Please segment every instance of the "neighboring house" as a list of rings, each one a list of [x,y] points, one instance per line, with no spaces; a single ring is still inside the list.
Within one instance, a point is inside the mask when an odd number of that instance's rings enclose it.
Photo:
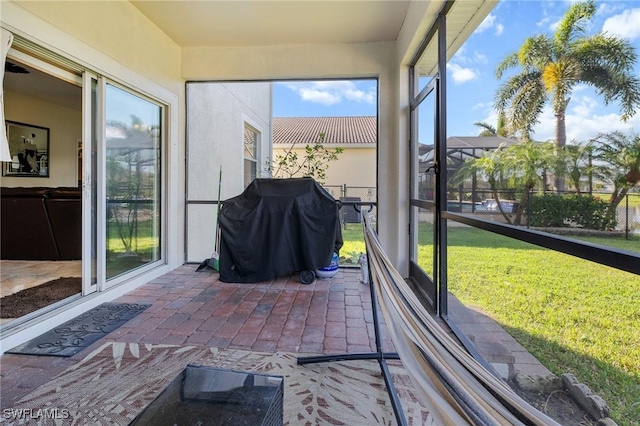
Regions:
[[[375,116],[355,116],[353,117],[273,117],[273,159],[278,155],[285,155],[287,151],[296,152],[299,160],[304,157],[306,145],[312,145],[320,140],[320,133],[324,134],[323,146],[331,151],[337,147],[343,148],[343,152],[338,155],[338,159],[329,163],[324,186],[330,189],[335,198],[341,195],[339,187],[351,187],[354,196],[360,192],[375,192],[376,182],[377,121]]]
[[[413,241],[406,231],[411,218],[410,187],[415,180],[410,174],[411,129],[418,126],[411,113],[418,103],[416,93],[419,79],[446,78],[446,59],[451,57],[497,4],[493,1],[477,0],[458,2],[412,0],[399,2],[353,1],[283,2],[153,1],[54,1],[38,2],[9,0],[0,2],[0,26],[4,35],[11,32],[15,38],[10,48],[3,43],[1,53],[15,63],[38,71],[13,75],[13,86],[6,98],[6,119],[51,129],[47,177],[2,176],[2,187],[73,187],[82,193],[82,220],[73,221],[82,232],[82,296],[68,304],[0,326],[0,353],[104,302],[114,299],[190,261],[200,260],[212,250],[197,239],[212,232],[218,168],[223,165],[222,199],[237,194],[252,175],[261,154],[243,152],[250,147],[268,149],[266,107],[247,112],[245,102],[232,93],[218,93],[231,103],[198,106],[191,85],[206,82],[371,78],[378,80],[377,171],[377,221],[380,239],[390,259],[402,274],[409,276]],[[113,204],[133,209],[135,240],[122,247],[113,235]],[[198,128],[193,117],[235,128],[222,138],[215,126]],[[125,192],[124,182],[138,182],[138,177],[145,177],[145,191]],[[35,83],[41,73],[65,87],[63,91],[51,90],[59,85]],[[145,137],[145,155],[135,155],[138,134]],[[117,122],[123,130],[119,138],[107,133],[107,127]],[[439,115],[420,109],[421,119],[432,121]],[[362,173],[374,172],[374,167],[352,167]],[[243,117],[226,115],[232,111],[242,111]],[[441,56],[434,54],[437,46],[444,46]],[[331,31],[327,31],[326,17],[331,16]],[[113,169],[118,169],[118,181],[113,181]]]

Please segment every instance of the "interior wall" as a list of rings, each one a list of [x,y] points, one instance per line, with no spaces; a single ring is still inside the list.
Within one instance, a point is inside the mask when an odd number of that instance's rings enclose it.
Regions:
[[[4,93],[5,105],[5,116],[7,120],[49,128],[49,177],[22,177],[2,176],[2,187],[78,187],[78,154],[77,141],[81,140],[82,132],[81,98],[78,98],[78,109],[64,107],[15,92],[8,91]]]

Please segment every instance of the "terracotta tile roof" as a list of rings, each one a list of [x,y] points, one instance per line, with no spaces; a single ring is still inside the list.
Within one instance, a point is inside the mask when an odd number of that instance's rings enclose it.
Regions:
[[[315,143],[318,139],[319,133],[325,133],[325,144],[337,145],[350,144],[375,144],[377,140],[376,121],[376,116],[357,116],[353,117],[273,117],[273,145],[290,145],[295,143],[303,145]]]

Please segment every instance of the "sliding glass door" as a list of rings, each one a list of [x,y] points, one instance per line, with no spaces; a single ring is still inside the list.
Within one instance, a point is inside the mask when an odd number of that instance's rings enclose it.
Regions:
[[[162,182],[161,151],[163,110],[162,106],[108,82],[105,87],[104,162],[105,224],[105,277],[107,282],[117,277],[161,259],[161,200]]]

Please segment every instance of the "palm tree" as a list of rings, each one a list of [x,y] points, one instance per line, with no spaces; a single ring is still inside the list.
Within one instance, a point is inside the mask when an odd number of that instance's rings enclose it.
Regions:
[[[627,134],[619,131],[600,135],[594,140],[596,145],[595,150],[596,158],[606,164],[598,168],[600,175],[610,181],[613,185],[613,190],[609,202],[609,209],[608,214],[614,215],[617,207],[624,198],[629,190],[640,183],[640,136],[632,131]]]
[[[640,82],[633,69],[637,56],[634,48],[627,40],[601,33],[589,36],[585,34],[586,25],[596,11],[594,0],[571,4],[553,35],[537,35],[526,39],[518,51],[510,54],[497,66],[496,74],[499,80],[507,70],[519,66],[522,70],[502,84],[495,96],[496,107],[499,112],[505,112],[509,120],[509,127],[525,135],[529,135],[549,97],[555,117],[555,141],[556,150],[566,145],[566,132],[565,113],[575,86],[581,83],[594,87],[607,104],[614,100],[620,103],[622,120],[627,121],[640,109]]]
[[[586,175],[588,182],[588,190],[590,194],[592,190],[592,176],[593,142],[585,144],[578,144],[566,145],[562,151],[561,162],[563,168],[566,175],[569,179],[573,188],[577,194],[581,194],[581,180]]]
[[[497,207],[507,223],[517,225],[521,225],[521,219],[528,202],[530,194],[534,187],[542,188],[544,184],[544,174],[546,170],[555,168],[556,158],[553,153],[553,147],[550,142],[540,143],[529,140],[506,147],[502,146],[493,151],[485,152],[482,157],[467,160],[458,170],[452,179],[453,183],[461,182],[475,175],[479,175],[486,180],[491,190],[493,198],[497,202]],[[500,193],[511,192],[518,198],[518,205],[512,222],[507,212],[504,212],[500,198]]]
[[[497,125],[496,127],[486,122],[476,122],[472,124],[483,129],[478,136],[483,137],[499,136],[502,137],[516,137],[512,132],[509,132],[506,126],[506,120],[503,112],[500,112],[498,118]]]
[[[557,169],[557,158],[554,154],[554,150],[553,145],[549,142],[536,142],[529,140],[510,146],[505,152],[502,161],[503,173],[509,177],[510,181],[509,186],[517,188],[519,197],[518,207],[514,219],[513,224],[520,225],[522,216],[529,202],[529,198],[532,191],[536,186],[541,190],[544,190],[546,171],[550,169],[554,170]]]
[[[493,199],[497,202],[497,207],[505,219],[507,223],[511,224],[510,218],[503,210],[500,200],[500,194],[506,187],[506,183],[502,171],[502,157],[505,147],[504,144],[492,151],[485,151],[481,157],[468,159],[460,166],[451,179],[451,183],[455,185],[461,184],[466,180],[478,176],[478,175],[488,183]]]

